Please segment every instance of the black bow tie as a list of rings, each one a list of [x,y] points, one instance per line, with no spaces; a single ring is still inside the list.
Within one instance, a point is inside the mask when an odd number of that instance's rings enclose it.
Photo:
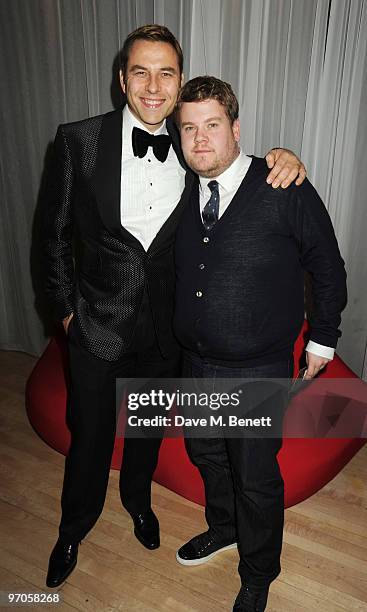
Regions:
[[[171,137],[168,135],[159,135],[155,136],[134,126],[132,133],[132,144],[134,156],[142,158],[146,155],[148,147],[152,146],[154,155],[159,161],[164,162],[168,155],[169,149],[171,145]]]

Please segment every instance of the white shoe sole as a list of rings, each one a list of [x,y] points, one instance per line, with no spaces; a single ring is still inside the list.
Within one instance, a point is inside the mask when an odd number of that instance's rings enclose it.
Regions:
[[[237,543],[233,543],[233,544],[223,547],[208,555],[204,557],[199,559],[187,560],[184,559],[179,556],[178,551],[176,554],[176,559],[179,564],[187,566],[195,566],[199,565],[204,564],[210,560],[218,554],[231,549],[237,548]]]

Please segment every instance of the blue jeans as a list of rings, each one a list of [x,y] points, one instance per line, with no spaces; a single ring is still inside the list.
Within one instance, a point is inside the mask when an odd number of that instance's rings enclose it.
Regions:
[[[280,574],[280,562],[284,517],[284,486],[277,459],[277,455],[282,445],[282,438],[235,438],[219,437],[202,439],[192,438],[185,438],[186,449],[192,462],[198,467],[204,482],[206,497],[206,505],[205,514],[209,529],[218,542],[225,544],[237,542],[240,556],[239,571],[243,583],[258,590],[266,587]],[[285,361],[249,368],[233,368],[215,364],[197,355],[186,353],[184,357],[183,378],[288,378],[292,376],[293,362]],[[285,391],[276,408],[284,413],[287,396]]]

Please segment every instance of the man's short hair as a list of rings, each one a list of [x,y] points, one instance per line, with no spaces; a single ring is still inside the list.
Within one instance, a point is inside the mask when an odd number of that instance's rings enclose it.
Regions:
[[[238,118],[239,112],[239,108],[238,101],[232,89],[231,85],[213,76],[199,76],[188,81],[182,88],[179,94],[177,103],[176,110],[179,111],[183,102],[195,102],[213,99],[217,100],[224,107],[231,124]]]
[[[178,41],[168,28],[164,26],[156,24],[148,24],[138,28],[129,34],[126,39],[120,52],[120,67],[123,75],[125,78],[130,51],[135,41],[140,40],[145,40],[153,42],[164,42],[170,44],[174,49],[176,53],[181,76],[183,69],[183,55],[181,47]]]

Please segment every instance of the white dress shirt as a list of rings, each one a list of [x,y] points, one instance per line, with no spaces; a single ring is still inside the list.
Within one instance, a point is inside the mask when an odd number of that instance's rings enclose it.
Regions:
[[[132,131],[134,126],[147,131],[144,125],[137,120],[126,105],[123,110],[122,135],[121,190],[120,202],[121,223],[128,231],[138,239],[146,251],[165,222],[177,205],[183,192],[185,181],[185,171],[179,161],[171,144],[166,161],[162,163],[154,156],[152,147],[148,147],[148,151],[144,158],[135,157],[132,148]],[[155,131],[153,135],[168,134],[165,120],[161,127]]]
[[[239,155],[225,171],[218,176],[209,178],[200,176],[200,180],[199,201],[201,214],[211,195],[211,191],[207,184],[212,180],[216,180],[219,186],[219,219],[221,217],[230,204],[234,196],[242,182],[251,164],[252,159],[240,150]],[[332,360],[335,352],[334,348],[321,345],[313,341],[309,341],[306,348],[306,351],[327,359]]]
[[[252,159],[241,151],[238,156],[226,170],[217,177],[213,177],[209,178],[200,176],[200,212],[202,212],[211,195],[211,191],[207,184],[214,179],[218,182],[219,188],[219,219],[228,207],[234,196],[241,184],[251,164]]]

